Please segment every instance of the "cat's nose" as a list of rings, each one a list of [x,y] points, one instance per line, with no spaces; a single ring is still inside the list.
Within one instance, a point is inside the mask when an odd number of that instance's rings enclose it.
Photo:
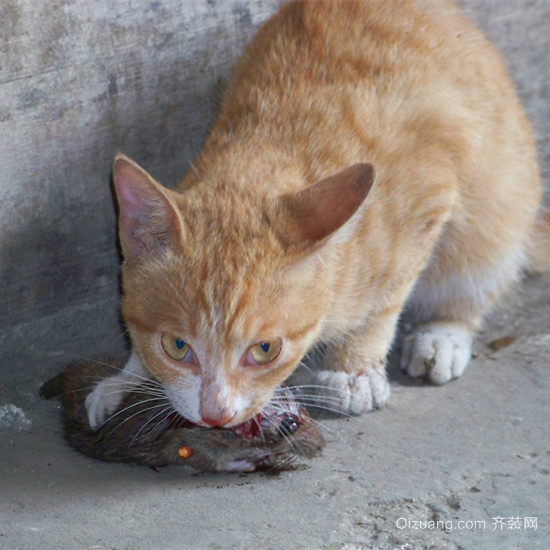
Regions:
[[[218,418],[214,418],[202,417],[202,421],[212,427],[222,427],[228,423],[230,422],[233,417],[234,416],[230,414],[226,414]]]

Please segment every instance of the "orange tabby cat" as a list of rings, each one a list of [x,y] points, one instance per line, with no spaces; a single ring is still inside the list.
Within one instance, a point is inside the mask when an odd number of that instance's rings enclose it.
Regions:
[[[438,385],[462,375],[470,359],[472,338],[489,308],[525,268],[541,199],[541,187],[532,132],[498,53],[450,1],[368,0],[350,2],[302,1],[288,3],[264,25],[236,68],[223,99],[219,116],[201,153],[176,192],[164,188],[126,156],[117,155],[114,166],[114,181],[120,207],[120,234],[125,260],[123,268],[123,312],[133,340],[133,353],[123,372],[112,382],[99,384],[86,401],[92,426],[97,426],[117,406],[121,390],[136,377],[152,376],[160,381],[177,411],[198,425],[235,427],[260,412],[276,387],[293,372],[308,349],[321,342],[327,344],[326,365],[316,376],[317,399],[344,413],[357,414],[385,404],[390,394],[384,365],[400,313],[407,307],[415,314],[419,326],[404,342],[401,367],[413,376],[425,375]]]

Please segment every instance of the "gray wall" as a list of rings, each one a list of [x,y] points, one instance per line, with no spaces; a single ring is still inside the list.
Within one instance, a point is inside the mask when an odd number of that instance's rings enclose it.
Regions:
[[[211,125],[223,82],[233,62],[260,23],[275,11],[280,1],[199,0],[0,0],[0,392],[18,376],[24,386],[27,377],[55,368],[55,360],[77,355],[99,357],[124,350],[119,321],[119,258],[117,245],[115,208],[110,185],[112,156],[120,150],[135,158],[163,183],[173,185],[183,176]]]
[[[217,99],[231,64],[260,23],[276,9],[280,0],[0,0],[0,402],[10,391],[30,397],[28,379],[36,377],[33,387],[56,367],[55,362],[74,356],[97,357],[120,353],[125,347],[119,324],[119,259],[117,247],[115,210],[109,182],[112,157],[118,149],[132,156],[164,184],[173,185],[182,177],[201,144],[213,119]],[[537,131],[545,177],[549,170],[550,112],[549,96],[550,4],[549,0],[464,0],[463,4],[503,51]]]

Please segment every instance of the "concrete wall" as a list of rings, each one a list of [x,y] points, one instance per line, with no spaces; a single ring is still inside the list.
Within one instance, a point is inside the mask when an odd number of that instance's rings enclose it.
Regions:
[[[140,162],[163,183],[173,186],[183,175],[202,142],[214,116],[216,103],[231,65],[261,22],[277,9],[279,0],[159,0],[0,0],[0,370],[24,378],[31,372],[41,373],[52,358],[76,355],[99,356],[125,349],[119,323],[119,258],[116,236],[116,215],[109,179],[113,155],[121,150]]]
[[[114,204],[108,181],[113,154],[120,149],[136,159],[164,184],[173,185],[184,174],[202,142],[214,116],[216,101],[230,66],[260,23],[276,10],[280,0],[0,0],[0,378],[0,392],[28,387],[27,378],[43,379],[55,360],[77,355],[96,357],[124,350],[118,315],[119,267]],[[550,3],[546,0],[464,0],[463,5],[504,52],[537,131],[545,176],[550,166],[550,87],[549,37]]]

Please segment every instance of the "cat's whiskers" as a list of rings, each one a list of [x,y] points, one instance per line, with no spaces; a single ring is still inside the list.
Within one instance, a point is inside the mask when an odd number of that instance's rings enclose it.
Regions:
[[[123,424],[138,414],[159,406],[163,406],[166,402],[166,398],[156,397],[151,397],[153,398],[143,400],[136,403],[133,403],[119,410],[108,417],[98,426],[97,430],[101,429],[105,425],[110,422],[118,416],[136,407],[138,407],[146,403],[158,401],[163,401],[163,403],[154,406],[148,409],[143,410],[139,410],[133,415],[127,418],[117,426],[119,426]]]
[[[332,398],[325,396],[320,396],[313,393],[311,394],[300,394],[295,397],[298,402],[308,409],[323,411],[333,414],[337,417],[351,417],[350,414],[342,412],[340,408],[334,407],[334,403],[341,404],[339,398]],[[314,426],[322,433],[330,434],[331,438],[335,438],[344,443],[346,443],[339,430],[332,428],[326,423],[322,423],[310,416],[306,421]],[[271,403],[274,407],[279,406],[282,412],[288,411],[288,404],[284,400],[277,403],[275,399]],[[335,400],[331,407],[330,399]],[[294,386],[288,386],[288,389],[292,390]],[[318,387],[316,386],[299,386],[301,387]]]
[[[333,412],[343,414],[338,407],[341,403],[341,399],[337,397],[319,395],[314,393],[308,394],[304,393],[296,396],[297,401],[302,404],[308,407],[330,407],[332,404]],[[283,408],[284,406],[284,402],[282,402]]]
[[[164,408],[157,413],[145,423],[140,428],[135,434],[130,443],[130,447],[135,442],[141,432],[149,425],[153,422],[156,421],[150,429],[148,433],[151,433],[162,424],[162,422],[172,414],[173,410],[172,406],[168,403],[164,403]],[[157,421],[155,420],[162,415],[164,415],[163,419]],[[152,410],[153,408],[145,409],[148,410]]]
[[[329,391],[336,394],[342,393],[340,389],[328,387],[320,384],[300,384],[296,385],[288,386],[289,388],[298,400],[301,395],[303,390],[306,389],[314,391],[316,390]]]
[[[301,392],[295,395],[296,402],[301,402],[302,399],[307,398],[311,399],[315,399],[321,402],[323,401],[330,402],[339,403],[342,399],[337,395],[324,395],[313,392],[309,393]]]
[[[282,422],[281,418],[285,414],[293,414],[297,412],[300,405],[308,406],[307,401],[311,402],[312,407],[329,411],[332,413],[342,414],[340,409],[328,406],[327,402],[333,399],[336,404],[340,404],[340,399],[336,397],[332,398],[328,397],[323,397],[324,405],[320,405],[318,394],[302,394],[296,395],[295,390],[305,388],[317,388],[318,386],[310,385],[312,386],[303,385],[301,386],[286,386],[277,388],[267,406],[273,411],[280,413],[279,416],[275,415],[264,417],[270,426],[278,432],[283,437],[287,444],[294,454],[290,458],[289,463],[293,461],[301,454],[296,444],[301,442],[290,433],[282,427]],[[341,440],[342,436],[336,431],[310,417],[306,419],[302,417],[300,422],[309,424],[323,432],[327,432]],[[276,470],[288,463],[286,460],[278,463]],[[283,450],[278,454],[283,455],[288,454],[288,450]],[[297,410],[291,410],[293,406]]]
[[[313,369],[307,362],[302,359],[299,363],[298,362],[297,369],[302,369],[307,371],[308,373],[313,374],[314,370]]]
[[[88,356],[80,354],[67,354],[66,357],[72,361],[76,362],[77,361],[81,361],[86,363],[95,364],[108,367],[114,370],[118,371],[122,371],[124,367],[121,367],[117,364],[108,363],[97,359],[92,358]]]
[[[317,395],[309,396],[306,395],[301,398],[301,404],[307,408],[325,408],[326,410],[330,410],[335,413],[340,413],[340,409],[341,401],[337,399],[332,399],[327,398],[319,399]],[[347,412],[346,414],[343,416],[347,416]]]
[[[321,404],[319,401],[311,400],[304,403],[307,408],[324,411],[331,413],[337,416],[351,417],[354,416],[341,410],[342,409],[335,407],[337,406],[325,405]]]
[[[120,422],[116,424],[113,428],[107,435],[110,435],[118,429],[122,427],[125,423],[138,416],[145,413],[150,411],[161,407],[165,408],[167,406],[166,402],[153,405],[144,409],[137,410],[134,414],[132,414]],[[110,417],[101,424],[100,428],[102,427],[121,413],[127,411],[133,407],[140,405],[148,401],[154,401],[152,400],[146,400],[139,403],[134,404],[118,412]]]
[[[288,431],[283,428],[281,424],[279,424],[278,428],[279,434],[280,432],[284,439],[295,454],[296,455],[298,454],[297,441],[293,433],[289,433]]]
[[[109,378],[98,378],[97,382],[89,386],[85,386],[72,391],[77,392],[86,392],[88,393],[94,389],[98,382],[102,381],[106,390],[110,387],[116,388],[116,390],[106,391],[104,395],[109,395],[124,394],[132,392],[139,386],[141,392],[148,395],[153,396],[166,397],[162,385],[150,380],[151,384],[143,384],[142,382],[126,380],[115,380],[109,383]]]
[[[107,367],[119,373],[123,373],[124,371],[125,376],[131,376],[138,380],[163,387],[161,383],[149,377],[140,375],[134,372],[128,372],[125,368],[120,366],[116,364],[109,363],[99,360],[92,359],[84,355],[80,355],[72,354],[71,358],[75,360],[81,360],[86,362],[95,364]],[[111,377],[104,375],[100,376],[96,376],[98,381],[108,380]],[[124,382],[132,382],[128,380],[124,380]]]

